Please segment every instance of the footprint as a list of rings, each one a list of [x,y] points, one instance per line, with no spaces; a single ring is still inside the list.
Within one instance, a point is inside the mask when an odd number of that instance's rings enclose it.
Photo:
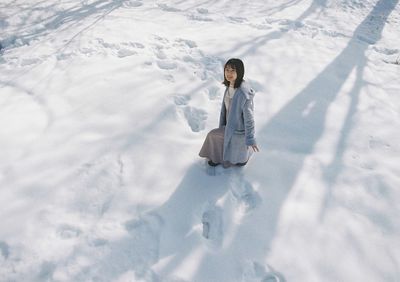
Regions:
[[[171,61],[157,61],[157,64],[160,69],[166,70],[170,70],[175,69],[177,68],[177,64],[175,62]]]
[[[165,53],[162,49],[161,47],[157,47],[155,53],[155,54],[158,59],[163,60],[167,59],[167,55]]]
[[[73,197],[74,208],[82,213],[102,217],[109,209],[117,192],[120,190],[123,185],[124,164],[120,156],[105,156],[97,160],[84,164],[78,172],[76,177],[77,183],[73,192]]]
[[[278,273],[270,272],[269,274],[268,272],[262,280],[262,282],[283,282],[285,281],[284,277],[280,274]]]
[[[132,50],[126,49],[120,49],[117,53],[118,57],[123,58],[129,56],[131,56],[136,54],[138,53]]]
[[[375,45],[372,49],[377,52],[381,54],[388,55],[393,55],[399,53],[399,49],[392,49],[380,47],[375,47]]]
[[[221,97],[221,89],[219,87],[213,86],[208,89],[208,96],[210,100],[214,100]]]
[[[160,4],[160,3],[156,5],[162,10],[168,12],[180,12],[181,10],[167,5],[165,4]]]
[[[231,192],[236,202],[237,202],[239,211],[243,213],[246,213],[254,209],[258,206],[261,199],[261,198],[257,192],[253,190],[252,185],[248,182],[246,182],[232,187]]]
[[[183,61],[187,63],[193,64],[194,67],[199,68],[201,67],[201,64],[194,58],[190,55],[184,55],[182,58]]]
[[[57,60],[60,61],[66,60],[69,59],[75,55],[77,55],[73,52],[68,52],[64,53],[60,53],[56,55]]]
[[[222,242],[223,234],[222,211],[221,207],[213,206],[207,203],[205,210],[202,214],[202,226],[203,224],[202,232],[202,236],[215,246],[220,246]]]
[[[266,270],[264,266],[257,262],[250,261],[245,264],[244,269],[242,276],[242,282],[259,281],[263,281],[262,278],[267,274]]]
[[[347,36],[343,33],[338,32],[333,30],[323,30],[320,32],[326,36],[334,38],[339,37],[346,38]]]
[[[79,52],[84,55],[89,57],[97,54],[98,53],[97,50],[91,48],[83,47],[79,49]]]
[[[299,21],[295,21],[287,19],[281,19],[283,20],[278,20],[278,25],[283,26],[288,26],[290,28],[299,28],[304,27],[305,24]]]
[[[159,45],[159,46],[161,49],[164,45],[169,43],[169,40],[167,38],[156,35],[154,35],[154,39],[160,43],[162,45]]]
[[[209,77],[207,71],[203,70],[199,70],[201,71],[195,71],[194,74],[198,76],[198,78],[202,80],[203,81],[207,80]]]
[[[213,19],[208,17],[196,15],[194,14],[190,14],[192,15],[188,15],[188,19],[191,20],[196,21],[209,22],[213,21]]]
[[[248,21],[247,18],[241,17],[228,17],[229,20],[234,23],[244,23]]]
[[[215,73],[215,74],[219,74],[221,71],[221,69],[224,64],[225,63],[223,59],[219,57],[207,56],[202,56],[201,61],[202,63],[208,71],[211,71]]]
[[[176,40],[176,42],[180,43],[184,43],[187,47],[192,48],[196,48],[197,46],[196,42],[191,40],[179,38],[179,39]]]
[[[89,246],[95,247],[99,247],[107,245],[109,242],[109,241],[103,238],[89,238],[87,242]]]
[[[103,49],[103,53],[107,55],[106,49],[107,49],[111,50],[112,54],[122,58],[129,56],[135,55],[138,53],[134,50],[132,50],[132,48],[139,49],[144,49],[145,47],[143,44],[135,42],[130,42],[110,43],[106,42],[101,38],[96,38],[94,45],[95,44],[99,45],[104,48]],[[94,54],[98,54],[99,52],[99,48],[96,48],[96,50],[92,49],[86,48],[88,50],[81,50],[81,53],[83,53],[89,56]]]
[[[189,95],[182,95],[178,94],[173,97],[174,99],[174,103],[178,106],[187,105],[191,98]]]
[[[4,259],[8,259],[10,254],[9,248],[10,249],[8,244],[6,242],[2,241],[0,241],[0,252]]]
[[[383,59],[382,61],[385,63],[389,64],[400,65],[400,58],[395,59],[397,60],[390,61]]]
[[[378,53],[385,56],[387,58],[382,58],[382,61],[388,64],[391,64],[400,65],[400,60],[399,49],[392,49],[376,47],[375,46],[371,49]]]
[[[128,46],[135,48],[144,49],[145,47],[144,45],[138,42],[124,42],[122,43],[121,44],[121,45]]]
[[[208,9],[202,8],[198,8],[196,9],[198,13],[203,14],[208,14],[209,13]]]
[[[78,237],[81,235],[82,231],[77,227],[66,224],[63,224],[58,227],[56,232],[58,236],[59,236],[63,239],[70,239]]]
[[[173,75],[169,74],[168,74],[164,76],[165,79],[170,82],[173,83],[175,82],[175,79]]]
[[[256,29],[261,30],[270,30],[273,28],[267,23],[268,24],[263,23],[259,24],[252,24],[254,23],[250,24],[250,26]]]
[[[276,271],[271,267],[268,265],[265,266],[257,262],[252,261],[245,264],[242,276],[242,281],[245,282],[251,282],[255,281],[266,282],[284,282],[286,281],[283,275],[280,273]]]
[[[218,57],[208,56],[205,55],[202,50],[199,49],[196,42],[192,40],[181,38],[177,38],[172,42],[170,44],[167,40],[165,43],[161,43],[154,49],[158,50],[154,54],[161,60],[165,60],[167,56],[160,56],[159,51],[161,49],[167,50],[169,49],[178,50],[182,55],[178,56],[174,56],[173,63],[178,61],[184,64],[187,64],[188,69],[192,69],[195,76],[204,81],[210,78],[214,79],[222,80],[221,67],[224,63],[224,59]],[[161,41],[165,40],[162,38],[157,38],[156,36],[156,40]],[[165,66],[161,65],[161,69]]]
[[[57,267],[57,264],[53,262],[50,262],[47,261],[43,262],[40,268],[40,271],[37,277],[38,279],[38,281],[52,281],[53,279],[53,275]]]
[[[164,224],[162,217],[156,213],[152,212],[142,217],[135,219],[129,221],[124,224],[126,229],[132,237],[131,244],[132,251],[135,252],[135,256],[140,257],[140,261],[147,262],[150,264],[157,262],[159,257],[159,245],[161,229]]]
[[[184,109],[184,115],[188,123],[188,124],[193,132],[198,132],[205,129],[205,124],[208,115],[206,111],[192,107],[188,106],[187,105]]]
[[[383,140],[377,137],[373,136],[369,136],[368,147],[372,150],[389,149],[391,148],[390,144],[389,144]]]
[[[254,209],[258,206],[261,201],[261,197],[255,190],[252,185],[249,181],[245,179],[244,174],[241,168],[234,168],[230,175],[229,179],[230,185],[230,190],[234,200],[238,203],[238,211],[244,214]]]
[[[139,7],[143,5],[143,3],[139,1],[134,1],[130,0],[132,1],[125,1],[123,6],[127,8],[132,8]]]
[[[105,48],[110,49],[118,50],[120,48],[118,44],[105,42],[102,38],[96,38],[97,42]]]

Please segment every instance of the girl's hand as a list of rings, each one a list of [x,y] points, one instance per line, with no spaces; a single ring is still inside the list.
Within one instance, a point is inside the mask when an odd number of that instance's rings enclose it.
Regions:
[[[250,148],[251,146],[254,151],[255,152],[259,152],[259,149],[257,145],[251,145]]]

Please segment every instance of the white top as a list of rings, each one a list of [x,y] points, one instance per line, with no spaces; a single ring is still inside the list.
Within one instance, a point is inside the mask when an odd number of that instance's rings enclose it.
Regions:
[[[236,89],[232,87],[228,87],[227,92],[225,96],[224,103],[225,101],[225,106],[227,110],[227,116],[229,113],[230,108],[231,104],[231,101],[233,97],[236,92]]]

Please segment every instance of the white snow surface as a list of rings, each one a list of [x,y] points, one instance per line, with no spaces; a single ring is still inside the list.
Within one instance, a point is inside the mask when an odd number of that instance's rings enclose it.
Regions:
[[[295,0],[275,1],[253,0],[156,0],[79,0],[56,1],[2,0],[0,4],[0,232],[0,281],[94,281],[209,282],[304,281],[399,282],[400,276],[400,5],[398,0]],[[245,78],[256,91],[255,102],[256,135],[260,149],[245,167],[209,169],[198,153],[208,131],[217,127],[223,91],[223,63],[231,57],[242,58],[246,67]]]

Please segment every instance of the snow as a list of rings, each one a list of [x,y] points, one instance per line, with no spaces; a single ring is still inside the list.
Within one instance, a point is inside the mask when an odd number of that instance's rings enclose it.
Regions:
[[[46,1],[4,0],[0,5],[0,223],[0,281],[194,281],[198,282],[229,281],[251,282],[256,281],[400,281],[400,191],[400,97],[399,67],[400,45],[400,7],[397,0],[233,1],[160,1],[118,0]],[[217,126],[222,95],[223,63],[232,56],[243,59],[246,69],[245,78],[256,91],[255,102],[256,135],[260,149],[245,167],[210,169],[197,155],[207,132]]]

